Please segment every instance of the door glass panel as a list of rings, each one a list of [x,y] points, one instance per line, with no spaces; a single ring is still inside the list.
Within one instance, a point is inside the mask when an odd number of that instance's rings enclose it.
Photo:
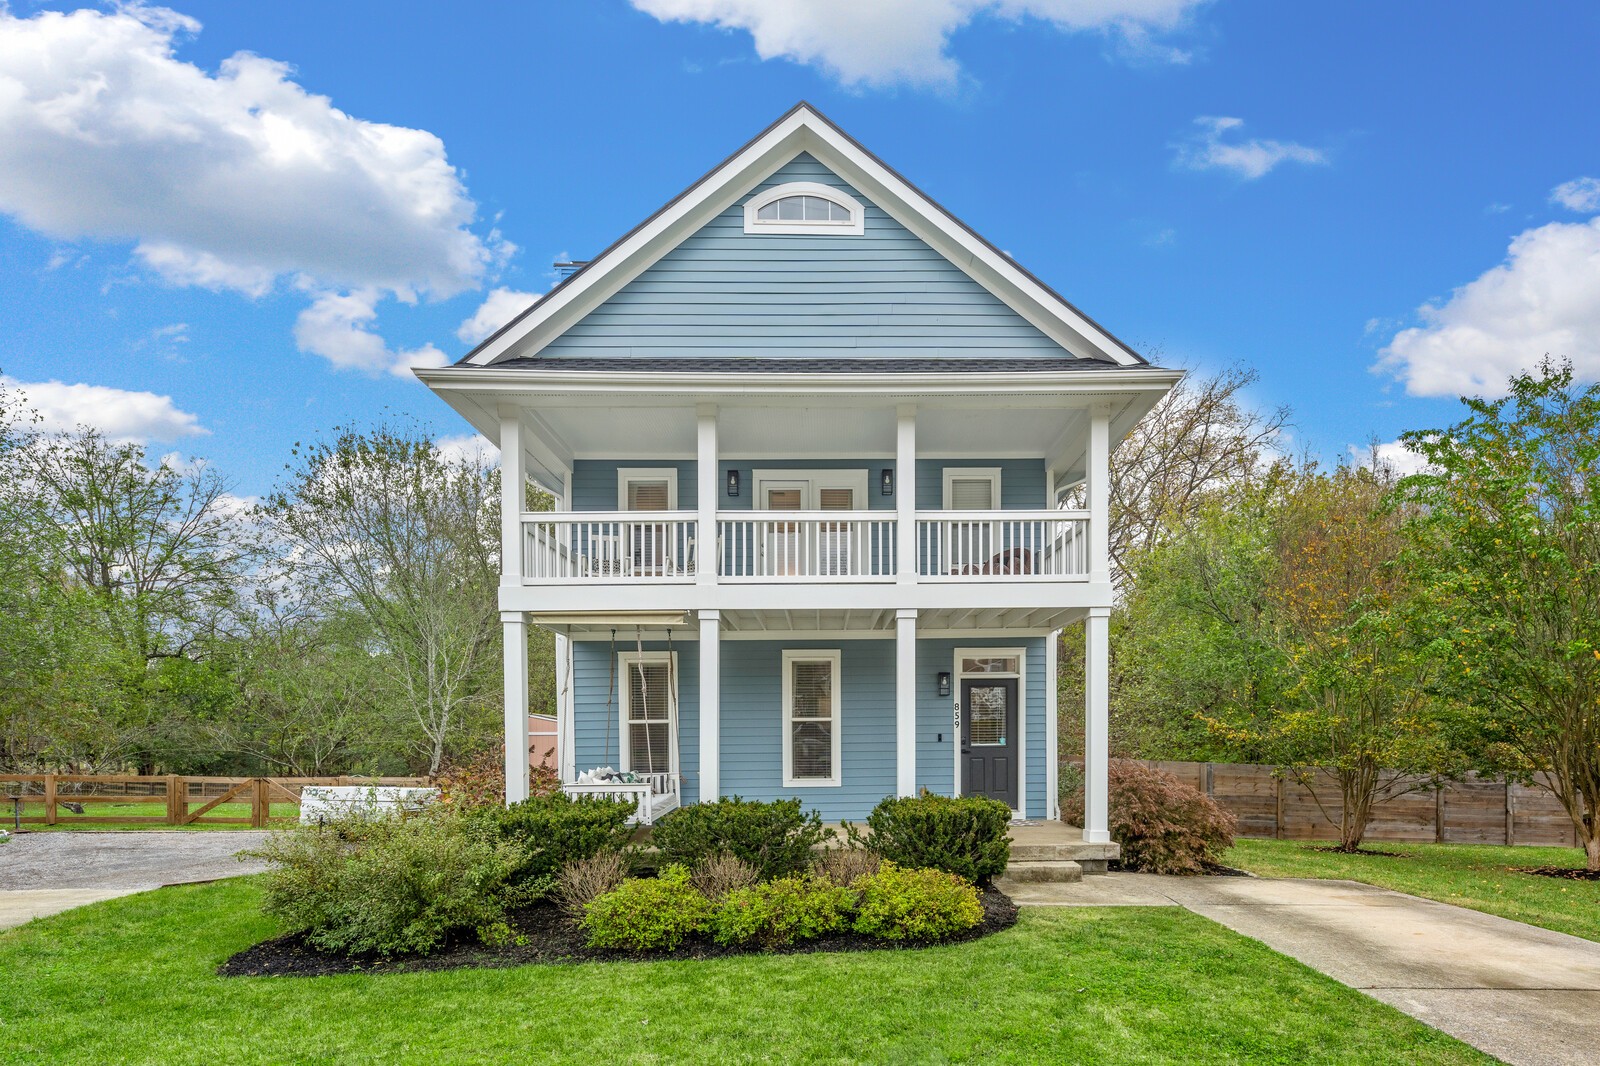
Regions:
[[[969,691],[969,706],[970,744],[975,745],[997,745],[1006,743],[1005,733],[1007,704],[1007,693],[1005,687],[997,686],[973,686]]]

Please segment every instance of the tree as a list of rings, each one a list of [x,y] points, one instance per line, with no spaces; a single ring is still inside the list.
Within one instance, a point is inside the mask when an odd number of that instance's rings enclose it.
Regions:
[[[416,731],[414,747],[430,774],[439,770],[453,746],[467,744],[489,728],[484,716],[500,693],[500,631],[498,615],[498,473],[478,461],[447,458],[415,427],[381,426],[367,432],[343,426],[328,440],[297,447],[285,481],[270,497],[266,509],[287,552],[295,585],[325,613],[356,611],[371,628],[374,653],[385,657],[381,694],[407,716]]]
[[[1402,494],[1418,509],[1408,527],[1427,583],[1429,628],[1436,634],[1435,648],[1447,666],[1443,681],[1463,703],[1475,709],[1474,722],[1485,745],[1485,764],[1527,775],[1544,774],[1573,823],[1591,870],[1600,870],[1600,644],[1600,384],[1575,388],[1572,367],[1544,362],[1535,373],[1515,374],[1504,399],[1462,398],[1470,416],[1448,428],[1407,433],[1400,439],[1428,463],[1427,471],[1404,480]]]

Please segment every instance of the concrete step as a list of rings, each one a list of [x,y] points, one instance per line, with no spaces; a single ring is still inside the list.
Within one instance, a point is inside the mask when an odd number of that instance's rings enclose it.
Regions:
[[[1001,886],[1008,881],[1020,884],[1033,883],[1073,883],[1081,881],[1084,873],[1083,867],[1075,860],[1046,860],[1011,861],[1000,881]]]
[[[1069,860],[1081,862],[1087,860],[1103,862],[1120,857],[1120,846],[1116,844],[1091,844],[1079,842],[1061,843],[1051,842],[1045,843],[1017,842],[1014,836],[1010,854],[1013,862]]]

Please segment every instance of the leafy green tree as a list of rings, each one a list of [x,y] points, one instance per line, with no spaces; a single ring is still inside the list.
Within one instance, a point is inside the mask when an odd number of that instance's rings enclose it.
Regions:
[[[1429,464],[1425,472],[1405,479],[1401,492],[1417,508],[1410,529],[1428,588],[1427,628],[1435,635],[1435,648],[1448,666],[1441,680],[1474,714],[1489,766],[1529,775],[1544,774],[1582,841],[1590,871],[1600,867],[1600,634],[1600,385],[1575,386],[1571,366],[1545,363],[1535,372],[1515,375],[1504,399],[1463,398],[1470,416],[1447,428],[1406,433],[1401,440]]]

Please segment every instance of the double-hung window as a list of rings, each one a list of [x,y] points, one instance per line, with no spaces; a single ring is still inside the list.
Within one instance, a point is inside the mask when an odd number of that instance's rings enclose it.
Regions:
[[[783,770],[785,787],[835,786],[841,783],[841,734],[840,651],[787,650],[783,654]]]
[[[619,656],[622,679],[622,769],[636,774],[675,773],[677,700],[675,663],[666,651],[623,652]]]

